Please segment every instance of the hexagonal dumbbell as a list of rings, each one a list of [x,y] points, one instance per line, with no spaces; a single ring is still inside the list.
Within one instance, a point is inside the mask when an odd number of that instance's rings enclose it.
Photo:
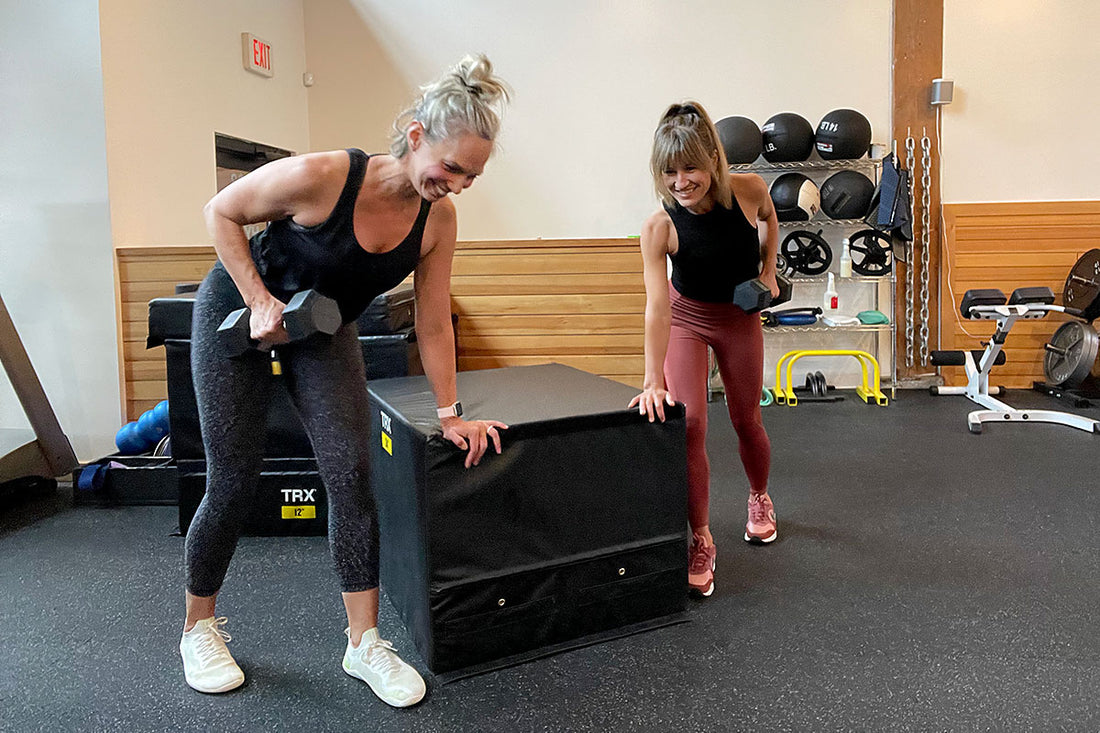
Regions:
[[[336,301],[311,290],[296,293],[283,310],[283,324],[292,342],[300,341],[316,333],[334,334],[343,321]],[[222,354],[228,357],[238,357],[259,346],[257,342],[251,339],[249,308],[241,308],[230,313],[218,328],[217,336]]]
[[[736,287],[733,302],[748,313],[755,313],[772,306],[787,302],[792,298],[792,283],[788,278],[778,274],[776,280],[780,290],[779,294],[773,299],[770,290],[758,277],[744,282]]]

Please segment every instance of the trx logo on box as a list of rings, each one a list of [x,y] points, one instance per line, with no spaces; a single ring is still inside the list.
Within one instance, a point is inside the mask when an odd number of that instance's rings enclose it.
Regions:
[[[381,425],[382,429],[381,440],[383,448],[389,455],[393,456],[393,445],[391,436],[388,434],[392,432],[392,421],[390,416],[384,412],[380,411]]]
[[[281,511],[282,515],[282,519],[316,519],[316,506],[312,505],[305,506],[282,506]]]
[[[315,502],[315,489],[282,489],[283,498],[284,502],[290,503]]]

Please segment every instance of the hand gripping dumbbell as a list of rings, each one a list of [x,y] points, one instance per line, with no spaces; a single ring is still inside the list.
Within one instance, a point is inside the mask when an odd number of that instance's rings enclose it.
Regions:
[[[788,278],[782,275],[776,275],[776,281],[779,287],[779,294],[773,298],[770,289],[758,278],[746,281],[736,287],[733,302],[748,313],[755,313],[771,306],[778,305],[789,301],[792,296],[792,283]]]
[[[291,342],[299,341],[317,333],[334,334],[343,322],[337,302],[310,289],[296,293],[282,311],[283,324]],[[222,354],[231,358],[238,357],[258,347],[258,343],[251,338],[250,311],[247,307],[230,312],[218,329],[217,338]],[[273,373],[279,373],[278,362],[273,352]]]

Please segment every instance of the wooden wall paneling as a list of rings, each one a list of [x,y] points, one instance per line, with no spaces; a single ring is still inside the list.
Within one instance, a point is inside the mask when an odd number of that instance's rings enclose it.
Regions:
[[[1054,292],[1060,305],[1062,289],[1070,270],[1084,252],[1100,245],[1100,201],[1071,201],[1067,202],[1017,202],[944,204],[945,240],[941,257],[944,264],[941,294],[942,342],[945,349],[982,349],[981,341],[988,340],[995,327],[993,322],[965,320],[957,309],[965,291],[974,288],[999,288],[1008,295],[1017,287],[1048,285]],[[1043,319],[1016,322],[1004,347],[1009,362],[991,372],[991,383],[1013,388],[1031,388],[1032,382],[1043,380],[1043,346],[1062,323],[1071,319],[1060,314],[1052,314]],[[962,385],[966,380],[961,368],[949,367],[941,370],[947,384]]]
[[[458,243],[455,254],[452,281],[452,306],[458,315],[459,368],[465,370],[559,362],[640,387],[643,376],[644,296],[641,258],[637,238],[582,240],[531,240]],[[130,247],[117,249],[120,379],[124,387],[124,414],[132,420],[167,396],[163,348],[146,350],[148,303],[152,298],[174,296],[176,283],[200,281],[216,259],[212,246],[187,247]]]
[[[201,281],[217,258],[212,246],[134,246],[117,248],[115,252],[117,307],[119,325],[120,379],[123,386],[123,413],[126,420],[135,420],[146,410],[167,397],[164,348],[145,349],[148,333],[148,302],[154,298],[174,296],[176,284]]]
[[[463,242],[456,249],[452,280],[452,302],[458,315],[459,368],[464,370],[558,362],[640,387],[644,372],[643,351],[645,297],[640,252],[637,239],[625,238],[609,240],[534,240],[502,242]]]

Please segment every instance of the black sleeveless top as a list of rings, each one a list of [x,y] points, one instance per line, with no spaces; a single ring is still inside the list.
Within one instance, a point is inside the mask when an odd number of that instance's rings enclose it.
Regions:
[[[759,276],[761,259],[758,230],[747,220],[735,197],[729,210],[717,204],[706,214],[694,214],[677,203],[665,207],[675,227],[678,238],[678,249],[676,255],[669,255],[673,266],[671,279],[674,287],[682,295],[700,301],[722,303],[732,303],[735,286]]]
[[[346,182],[334,210],[324,222],[313,226],[300,226],[289,217],[271,222],[265,230],[254,235],[249,242],[252,258],[265,285],[273,295],[284,303],[301,290],[314,289],[338,302],[344,324],[354,321],[378,295],[400,284],[415,268],[419,260],[424,227],[432,203],[422,199],[419,212],[410,232],[397,247],[384,253],[375,254],[364,251],[355,237],[353,219],[355,203],[365,175],[368,157],[361,149],[348,149],[350,168]]]

